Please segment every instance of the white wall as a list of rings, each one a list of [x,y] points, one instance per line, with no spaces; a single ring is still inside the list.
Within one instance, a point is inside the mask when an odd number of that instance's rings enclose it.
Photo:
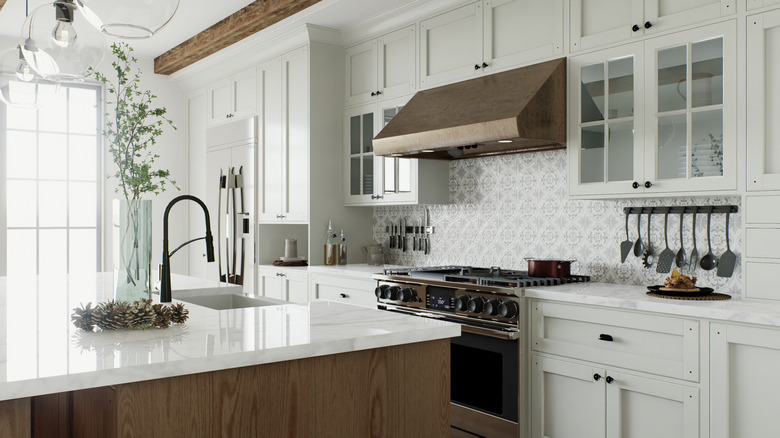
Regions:
[[[167,127],[152,150],[160,156],[156,161],[157,168],[168,169],[181,191],[171,189],[157,196],[151,195],[145,198],[153,200],[153,233],[152,266],[153,270],[161,262],[162,240],[162,218],[164,210],[169,201],[178,195],[188,193],[188,183],[189,179],[187,160],[186,125],[187,119],[186,96],[179,86],[166,76],[153,74],[153,59],[138,58],[138,65],[142,72],[141,87],[150,89],[157,98],[154,102],[155,107],[167,107],[167,117],[180,127],[177,131]],[[112,245],[111,231],[109,227],[112,213],[112,200],[121,198],[114,191],[117,183],[114,179],[104,180],[103,195],[103,234],[102,238],[104,243],[103,271],[111,270]],[[188,237],[188,210],[185,204],[177,204],[171,213],[170,242],[174,248]],[[172,272],[187,273],[188,256],[187,251],[181,251],[172,258]],[[111,65],[113,57],[107,47],[107,54],[99,70],[110,78],[114,75]],[[112,160],[104,144],[104,174],[113,174],[115,170]],[[18,43],[15,39],[0,38],[0,53],[13,47]]]

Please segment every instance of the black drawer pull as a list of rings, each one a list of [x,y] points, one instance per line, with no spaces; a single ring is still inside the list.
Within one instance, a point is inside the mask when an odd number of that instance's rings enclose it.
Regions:
[[[340,293],[339,296],[342,298],[348,298],[348,295],[344,293]]]
[[[605,381],[608,383],[606,384],[611,384],[614,380],[611,376],[607,376],[605,379]]]
[[[593,375],[594,382],[595,381],[599,381],[601,378],[601,376],[597,373]]]
[[[613,341],[613,337],[611,335],[605,334],[600,334],[599,336],[599,340],[604,341],[612,342]]]

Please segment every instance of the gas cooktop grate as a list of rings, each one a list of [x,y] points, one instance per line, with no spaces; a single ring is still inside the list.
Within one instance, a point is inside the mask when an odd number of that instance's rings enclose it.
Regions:
[[[501,287],[528,287],[549,286],[580,282],[589,282],[591,277],[583,275],[574,275],[563,278],[552,278],[530,277],[527,271],[507,270],[496,267],[486,268],[479,268],[464,266],[436,266],[434,267],[417,267],[385,269],[384,275],[405,276],[416,279],[430,279],[458,283],[463,283],[475,285]]]

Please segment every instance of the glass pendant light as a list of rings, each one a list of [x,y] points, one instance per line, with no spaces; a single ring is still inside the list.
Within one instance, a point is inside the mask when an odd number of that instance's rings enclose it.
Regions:
[[[107,35],[125,39],[142,39],[151,37],[161,29],[172,19],[178,8],[180,0],[76,0],[77,4],[83,11],[88,20],[97,28]]]
[[[39,7],[24,21],[21,37],[21,51],[32,69],[43,78],[53,81],[82,81],[88,73],[89,67],[97,68],[102,61],[106,48],[105,37],[91,25],[72,0],[59,0]]]
[[[40,108],[53,99],[59,90],[59,84],[42,79],[28,64],[22,53],[21,47],[17,46],[5,52],[0,59],[0,101],[13,108]]]

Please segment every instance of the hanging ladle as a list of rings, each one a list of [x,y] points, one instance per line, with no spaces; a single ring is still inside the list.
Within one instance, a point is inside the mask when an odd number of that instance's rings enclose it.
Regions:
[[[637,233],[638,237],[635,243],[633,248],[633,252],[636,257],[641,257],[643,253],[643,246],[641,236],[641,230],[640,226],[641,220],[641,210],[637,215]]]
[[[711,246],[711,235],[710,230],[711,216],[712,212],[710,211],[707,216],[707,235],[708,249],[708,253],[703,256],[700,262],[701,267],[706,270],[711,270],[717,266],[718,258],[713,254]]]

